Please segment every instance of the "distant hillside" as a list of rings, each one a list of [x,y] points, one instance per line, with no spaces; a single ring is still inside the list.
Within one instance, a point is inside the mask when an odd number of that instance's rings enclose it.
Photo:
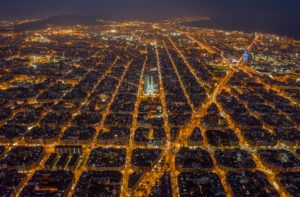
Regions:
[[[14,31],[17,32],[27,31],[38,30],[48,28],[49,25],[54,26],[63,26],[80,25],[87,26],[100,25],[104,23],[98,22],[97,21],[98,17],[94,16],[83,16],[67,15],[63,15],[61,16],[56,16],[36,21],[25,23],[20,24],[13,27]]]

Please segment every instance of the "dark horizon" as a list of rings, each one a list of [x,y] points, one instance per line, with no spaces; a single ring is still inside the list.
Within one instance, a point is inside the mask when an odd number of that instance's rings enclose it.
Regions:
[[[213,22],[207,27],[213,27],[231,30],[240,30],[248,32],[255,32],[272,33],[289,36],[300,39],[300,12],[297,11],[300,6],[300,2],[295,0],[288,0],[284,1],[278,0],[255,0],[251,1],[229,0],[224,1],[220,0],[166,0],[162,2],[158,0],[149,1],[141,0],[112,0],[103,2],[98,0],[14,0],[2,0],[0,11],[0,19],[19,18],[43,18],[60,15],[79,15],[98,16],[105,19],[129,19],[152,20],[159,20],[171,17],[192,16],[207,16],[211,18]]]
[[[224,1],[220,0],[187,0],[183,1],[179,0],[166,0],[162,2],[158,0],[152,0],[151,2],[143,0],[112,0],[103,2],[98,0],[13,0],[2,0],[0,11],[0,18],[4,19],[11,18],[15,18],[32,17],[36,18],[67,14],[68,15],[95,15],[122,18],[131,18],[152,19],[179,16],[186,16],[205,15],[214,18],[219,18],[230,19],[237,18],[254,20],[258,22],[267,20],[272,21],[287,19],[291,22],[294,22],[300,19],[300,14],[298,10],[300,2],[295,0],[288,0],[284,1],[276,0],[255,0],[251,1],[229,0]]]

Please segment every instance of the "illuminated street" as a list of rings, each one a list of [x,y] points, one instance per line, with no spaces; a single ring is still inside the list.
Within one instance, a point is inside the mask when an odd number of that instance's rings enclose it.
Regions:
[[[297,40],[272,34],[235,32],[212,29],[183,26],[179,23],[196,20],[188,17],[158,22],[130,21],[100,21],[98,25],[89,26],[71,25],[63,28],[52,26],[38,30],[0,33],[0,130],[1,196],[165,196],[270,196],[299,196],[300,188],[300,46]],[[205,16],[196,19],[208,20]],[[12,23],[3,20],[3,24]]]

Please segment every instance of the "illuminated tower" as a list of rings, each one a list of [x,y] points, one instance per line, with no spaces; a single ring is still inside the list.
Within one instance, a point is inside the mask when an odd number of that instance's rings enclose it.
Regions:
[[[249,51],[247,50],[244,51],[243,62],[245,63],[249,63],[250,59],[249,55]]]
[[[156,95],[157,91],[157,86],[155,82],[154,77],[150,74],[149,70],[148,72],[146,72],[144,80],[145,84],[144,85],[144,89],[143,91],[144,95],[148,96],[153,97]]]

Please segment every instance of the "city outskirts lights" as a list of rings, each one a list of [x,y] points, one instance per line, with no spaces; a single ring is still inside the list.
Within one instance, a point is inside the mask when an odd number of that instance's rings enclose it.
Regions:
[[[36,42],[47,43],[51,42],[51,40],[40,34],[36,33],[32,36],[30,36],[25,39],[26,42]]]

